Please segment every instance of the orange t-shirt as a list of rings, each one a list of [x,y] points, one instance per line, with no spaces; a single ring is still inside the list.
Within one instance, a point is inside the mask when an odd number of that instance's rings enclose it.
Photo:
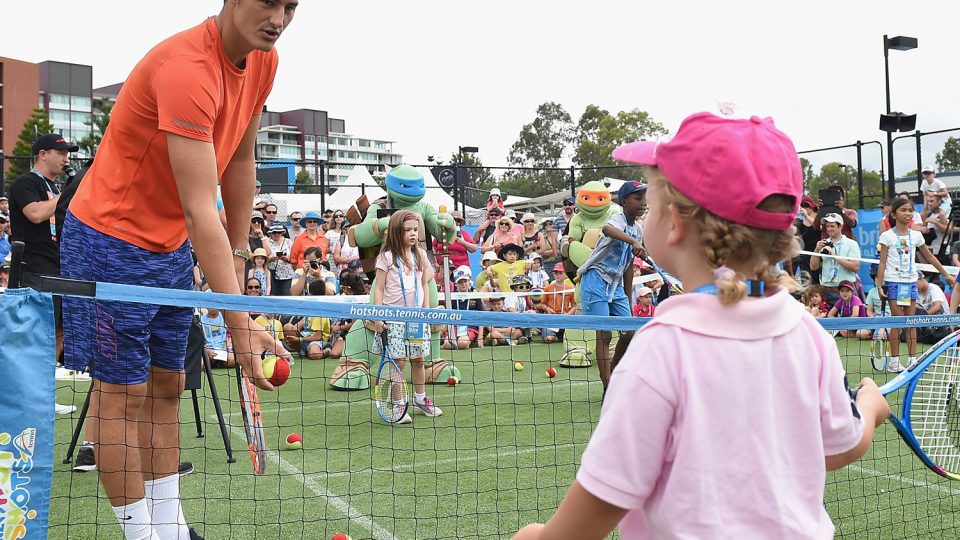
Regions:
[[[543,289],[543,304],[553,309],[558,314],[565,314],[575,305],[574,294],[574,287],[568,280],[564,280],[563,284],[555,282],[546,285]]]
[[[247,55],[244,69],[239,68],[228,59],[214,18],[210,18],[200,25],[170,37],[153,48],[136,66],[123,86],[111,115],[111,120],[93,164],[70,205],[70,211],[85,224],[101,232],[153,252],[172,252],[187,239],[187,230],[167,147],[167,133],[212,143],[216,154],[218,179],[222,177],[252,119],[258,118],[272,87],[278,60],[276,51],[254,51]]]

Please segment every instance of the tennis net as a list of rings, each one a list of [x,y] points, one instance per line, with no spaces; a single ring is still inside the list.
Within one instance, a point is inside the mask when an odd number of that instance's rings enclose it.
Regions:
[[[266,447],[266,473],[253,475],[238,397],[235,370],[217,367],[197,377],[195,392],[185,391],[181,404],[181,460],[193,463],[194,472],[181,478],[181,493],[186,520],[207,538],[327,538],[342,532],[354,538],[506,538],[524,524],[549,519],[575,477],[581,455],[598,420],[602,393],[594,353],[597,330],[613,330],[613,349],[618,331],[639,327],[641,319],[538,315],[481,311],[437,311],[367,305],[361,297],[293,298],[234,296],[97,284],[97,298],[196,308],[232,309],[271,315],[265,318],[308,332],[329,332],[314,345],[290,344],[295,360],[289,381],[274,392],[259,392]],[[960,536],[959,486],[932,473],[909,451],[889,425],[880,428],[871,451],[858,463],[829,475],[824,504],[836,524],[838,538],[954,538]],[[428,324],[433,330],[426,360],[426,395],[444,414],[431,418],[411,409],[412,424],[391,426],[378,414],[372,399],[381,354],[366,323],[376,319]],[[73,459],[63,464],[82,410],[56,422],[54,483],[49,528],[49,538],[120,538],[120,530],[96,475],[73,472]],[[895,374],[875,370],[873,360],[883,343],[836,335],[851,384],[868,375],[883,383]],[[832,331],[888,326],[927,328],[930,319],[828,320],[823,325]],[[57,402],[82,405],[90,383],[82,379],[58,381]],[[443,333],[468,341],[481,327],[498,329],[467,349],[443,348]],[[301,449],[286,449],[291,434],[302,436]],[[345,320],[355,321],[338,342],[337,326]],[[219,365],[228,355],[215,349],[211,364]]]

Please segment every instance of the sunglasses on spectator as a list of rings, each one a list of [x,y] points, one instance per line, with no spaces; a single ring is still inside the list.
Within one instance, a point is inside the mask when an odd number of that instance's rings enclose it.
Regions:
[[[344,218],[344,215],[340,214],[342,215],[335,215],[332,217],[337,218],[341,219]]]
[[[574,203],[564,203],[563,206],[574,206]]]
[[[257,218],[256,219],[252,219],[251,222],[253,224],[261,224],[261,226],[264,222],[264,220]]]
[[[534,224],[537,222],[534,220],[527,220],[522,222],[526,224],[527,223]]]
[[[500,222],[499,225],[502,226],[510,226],[510,223],[508,222]]]
[[[271,211],[264,210],[263,213],[265,214],[269,214],[273,215],[277,214],[277,210]]]
[[[261,288],[261,286],[257,285],[249,285],[245,288],[247,288],[247,290],[260,290]]]
[[[316,220],[308,220],[304,223],[308,224],[312,224],[310,223],[316,224],[319,222]]]

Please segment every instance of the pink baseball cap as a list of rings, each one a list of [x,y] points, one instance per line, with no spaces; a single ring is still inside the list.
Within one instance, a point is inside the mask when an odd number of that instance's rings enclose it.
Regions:
[[[694,202],[717,216],[739,224],[765,229],[786,230],[793,224],[799,209],[802,193],[802,171],[795,148],[788,136],[776,128],[771,118],[729,119],[704,112],[691,115],[682,122],[675,136],[668,142],[639,141],[626,144],[614,149],[612,156],[619,161],[659,167],[675,187]],[[778,194],[794,198],[792,212],[782,214],[759,209],[758,205],[769,196]]]

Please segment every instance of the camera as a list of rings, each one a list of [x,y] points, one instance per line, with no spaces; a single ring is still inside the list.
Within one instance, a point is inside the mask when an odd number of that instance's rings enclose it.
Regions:
[[[288,254],[284,251],[281,251],[274,254],[278,257],[283,257],[287,255]]]
[[[319,261],[315,260],[310,260],[309,263],[310,268],[314,270],[320,269],[321,266]]]
[[[828,250],[825,248],[835,248],[834,244],[831,240],[827,240],[826,242],[825,240],[823,247],[820,251],[821,254],[829,254]]]

